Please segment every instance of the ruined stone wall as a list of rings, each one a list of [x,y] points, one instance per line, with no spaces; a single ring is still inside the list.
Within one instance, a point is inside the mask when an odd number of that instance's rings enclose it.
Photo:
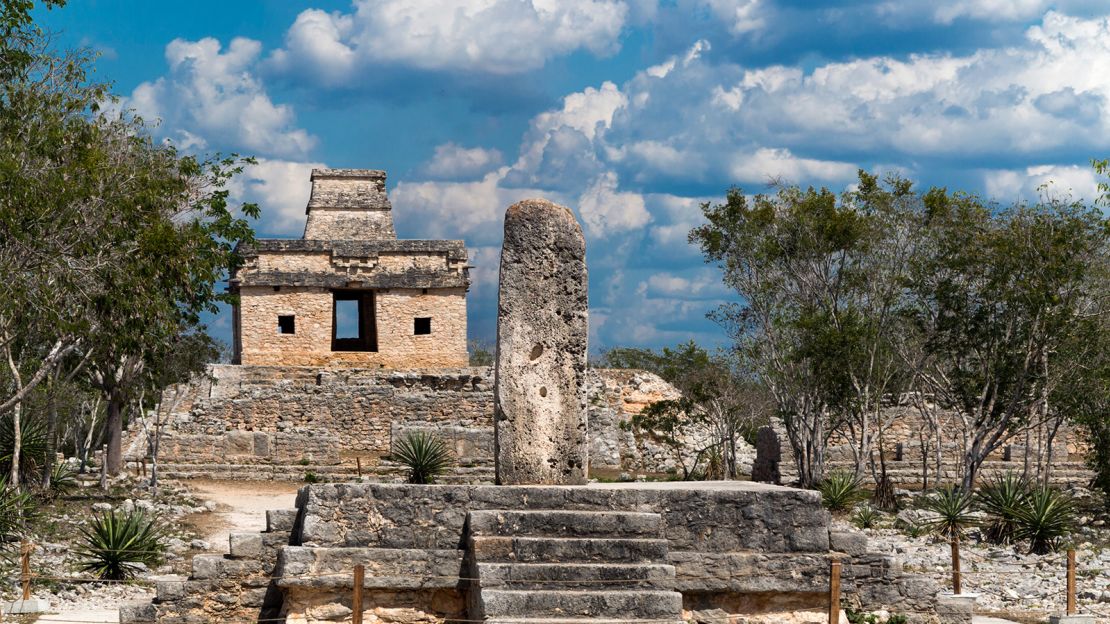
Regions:
[[[213,365],[207,378],[168,390],[162,401],[162,420],[168,423],[161,442],[160,459],[170,475],[300,479],[310,470],[323,477],[345,478],[356,471],[356,456],[366,472],[388,477],[400,474],[386,458],[394,440],[409,430],[432,431],[449,442],[458,458],[457,478],[468,482],[492,480],[493,450],[493,372],[488,368],[409,370]],[[614,478],[620,473],[662,472],[675,469],[676,461],[668,449],[623,425],[650,402],[678,397],[677,390],[656,376],[642,371],[591,370],[588,376],[588,403],[590,414],[591,467]],[[131,457],[137,459],[148,451],[137,426],[132,429]]]
[[[959,416],[950,411],[937,411],[933,417],[938,424],[939,438],[917,409],[910,406],[894,406],[887,409],[884,417],[883,446],[889,477],[896,486],[912,488],[959,482],[962,477],[961,465],[965,427]],[[980,472],[981,479],[1010,472],[1038,474],[1037,462],[1040,455],[1046,461],[1050,482],[1060,485],[1088,483],[1093,475],[1084,463],[1086,445],[1079,430],[1064,422],[1050,444],[1046,428],[1040,427],[1013,435],[988,457]],[[844,435],[835,435],[830,439],[826,454],[827,470],[855,469],[854,443]],[[780,483],[793,483],[797,478],[795,459],[782,420],[775,419],[771,424],[777,436],[777,448],[781,456],[777,465],[781,474]],[[759,451],[770,457],[775,454],[769,443]],[[879,447],[876,433],[873,451],[878,462]],[[1051,455],[1045,450],[1051,445]]]
[[[284,286],[277,290],[268,286],[242,286],[240,308],[241,363],[246,364],[264,364],[284,366],[325,366],[344,365],[368,367],[409,368],[461,367],[467,365],[465,288],[419,289],[390,289],[375,292],[378,352],[331,352],[333,296],[329,288]],[[282,334],[277,332],[278,315],[294,315],[295,334]],[[413,319],[417,317],[431,317],[432,334],[414,335]]]

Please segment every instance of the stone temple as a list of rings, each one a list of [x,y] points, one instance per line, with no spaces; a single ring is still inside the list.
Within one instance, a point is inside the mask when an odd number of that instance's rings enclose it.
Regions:
[[[840,602],[846,606],[904,614],[912,624],[968,624],[972,612],[966,599],[940,599],[935,582],[906,573],[890,554],[870,552],[865,535],[833,528],[817,492],[742,481],[583,483],[593,460],[590,440],[615,428],[611,422],[593,423],[587,406],[585,241],[571,210],[542,200],[524,200],[507,211],[500,277],[496,390],[497,484],[325,483],[302,486],[294,509],[268,511],[266,532],[231,534],[227,554],[195,555],[189,576],[161,578],[154,602],[121,609],[121,623],[195,624],[225,622],[444,624],[458,622],[501,624],[670,624],[743,622],[746,615],[805,609],[829,612],[829,569],[840,569]],[[304,287],[325,300],[344,287],[323,279]],[[362,289],[374,300],[391,283],[366,280]],[[366,385],[367,377],[335,385],[332,396],[343,396],[343,388]],[[377,404],[405,403],[410,395],[383,395]],[[468,392],[447,384],[456,404]],[[411,379],[393,377],[392,388],[414,383]],[[261,400],[247,396],[240,408]],[[348,218],[329,214],[337,225]],[[369,409],[360,418],[375,418]]]
[[[315,169],[311,173],[312,188],[302,240],[261,239],[242,251],[246,263],[230,277],[230,291],[239,295],[241,303],[233,309],[234,363],[248,365],[341,366],[404,368],[467,366],[466,292],[469,286],[467,255],[463,240],[398,240],[394,229],[391,206],[385,191],[385,171],[354,169]]]

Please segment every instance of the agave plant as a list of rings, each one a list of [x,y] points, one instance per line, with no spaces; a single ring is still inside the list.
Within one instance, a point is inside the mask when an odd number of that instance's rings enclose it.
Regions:
[[[862,505],[857,507],[853,516],[852,521],[855,526],[861,529],[869,529],[874,528],[878,520],[878,511],[869,505]]]
[[[867,498],[867,494],[861,486],[858,478],[852,473],[842,470],[836,470],[829,473],[823,481],[816,488],[821,492],[823,505],[832,512],[843,512]]]
[[[931,495],[924,498],[921,504],[922,508],[933,513],[933,517],[924,519],[920,524],[932,532],[944,538],[958,538],[962,536],[965,529],[976,524],[977,520],[972,511],[973,495],[955,486],[948,486],[938,490]]]
[[[45,426],[41,419],[31,418],[22,418],[20,425],[20,474],[29,475],[38,467],[45,464],[47,453],[47,438]],[[0,420],[0,473],[6,474],[10,473],[15,444],[14,421],[10,414]]]
[[[149,518],[140,510],[125,512],[114,510],[94,517],[89,526],[82,529],[82,546],[74,552],[81,558],[79,570],[92,573],[103,579],[114,580],[124,580],[132,577],[144,568],[161,563],[165,547],[163,534],[155,525],[155,518]]]
[[[430,484],[439,476],[448,470],[454,462],[454,458],[446,443],[441,438],[430,433],[418,431],[407,433],[401,440],[396,443],[392,454],[394,459],[406,467],[408,471],[408,482],[414,484]]]
[[[1054,488],[1043,486],[1036,488],[1029,492],[1023,504],[1017,511],[1015,538],[1030,540],[1030,553],[1043,554],[1056,551],[1062,546],[1066,538],[1075,530],[1077,510],[1070,496]]]
[[[29,493],[21,489],[8,487],[7,477],[0,478],[0,540],[17,535],[34,509],[34,501]]]
[[[1030,492],[1030,485],[1027,479],[1011,471],[998,476],[980,488],[976,495],[977,506],[987,517],[987,522],[984,528],[984,536],[989,541],[1000,544],[1009,544],[1014,540],[1018,525],[1018,513],[1025,504]]]

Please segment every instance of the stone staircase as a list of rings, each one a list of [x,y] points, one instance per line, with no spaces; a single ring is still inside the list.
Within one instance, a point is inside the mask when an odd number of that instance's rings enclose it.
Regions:
[[[468,512],[468,560],[472,582],[469,594],[471,618],[498,624],[645,623],[681,622],[682,595],[674,590],[675,568],[667,564],[668,544],[662,536],[662,517],[657,513],[551,510],[491,510]]]

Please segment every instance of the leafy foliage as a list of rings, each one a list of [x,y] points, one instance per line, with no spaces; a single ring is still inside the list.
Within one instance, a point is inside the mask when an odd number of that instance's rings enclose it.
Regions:
[[[115,510],[93,517],[89,526],[82,529],[82,543],[75,553],[81,558],[80,571],[93,573],[100,578],[108,580],[125,580],[142,571],[143,566],[151,567],[161,562],[165,548],[164,537],[156,525],[156,519],[147,517],[140,509],[126,512]]]
[[[976,524],[977,520],[973,513],[973,496],[962,488],[952,485],[940,489],[925,497],[922,501],[921,508],[931,512],[936,516],[922,520],[921,525],[932,532],[944,538],[958,538],[962,537],[966,529]]]
[[[1067,494],[1051,487],[1040,486],[1029,492],[1023,504],[1016,512],[1016,527],[1015,536],[1020,539],[1028,539],[1030,543],[1030,553],[1043,554],[1056,551],[1062,546],[1065,540],[1076,528],[1077,512],[1074,502]]]
[[[670,449],[677,464],[682,467],[684,479],[705,478],[736,478],[738,474],[737,441],[742,439],[752,442],[760,426],[766,424],[771,408],[765,390],[735,353],[709,351],[691,341],[674,347],[666,347],[659,351],[637,348],[616,348],[608,350],[597,365],[614,368],[647,370],[656,374],[676,387],[682,395],[676,399],[655,401],[633,416],[629,424],[630,428],[645,432]],[[708,445],[701,448],[686,448],[692,431],[705,431]]]
[[[409,431],[395,445],[392,455],[394,459],[406,467],[408,471],[407,482],[415,484],[429,484],[434,482],[436,478],[448,470],[454,464],[454,456],[444,441],[436,435],[421,431]]]
[[[857,528],[866,529],[870,529],[875,527],[878,521],[879,515],[875,509],[869,505],[862,505],[856,509],[852,517],[852,522]]]
[[[22,418],[20,425],[20,436],[21,444],[19,465],[22,474],[29,474],[36,468],[44,465],[47,458],[47,439],[45,426],[41,419],[33,418]],[[15,443],[14,427],[12,413],[0,418],[0,473],[7,475],[10,471]]]
[[[487,342],[478,340],[468,340],[469,366],[492,366],[494,363],[494,348],[490,346]]]
[[[64,462],[59,462],[54,465],[51,471],[50,488],[48,494],[53,496],[64,495],[71,493],[76,490],[79,486],[77,479],[77,471],[68,464]]]
[[[862,487],[858,478],[850,472],[842,470],[834,470],[818,485],[818,489],[821,493],[823,505],[832,512],[842,512],[848,510],[857,503],[867,499],[868,494]]]
[[[28,518],[35,508],[33,499],[29,493],[18,488],[9,487],[6,477],[0,477],[0,539],[9,538],[19,533]]]
[[[1020,512],[1026,504],[1030,493],[1030,485],[1027,479],[1011,471],[996,477],[980,487],[976,494],[976,505],[987,517],[987,522],[984,527],[984,536],[989,541],[1001,544],[1011,543],[1017,534]]]

